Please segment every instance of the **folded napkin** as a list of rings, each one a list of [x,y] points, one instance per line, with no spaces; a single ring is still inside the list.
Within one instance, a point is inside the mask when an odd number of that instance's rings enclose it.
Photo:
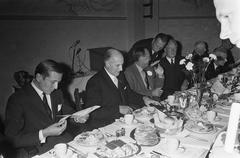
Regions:
[[[219,95],[223,94],[223,93],[226,89],[218,79],[212,86],[211,90],[215,93]]]

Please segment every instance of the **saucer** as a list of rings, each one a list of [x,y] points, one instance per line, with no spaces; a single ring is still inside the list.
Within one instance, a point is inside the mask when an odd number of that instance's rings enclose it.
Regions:
[[[186,148],[185,150],[185,147],[180,147],[173,153],[181,153],[185,152]]]
[[[166,151],[170,154],[169,155],[175,154],[173,155],[177,154],[184,153],[186,149],[183,147],[178,147],[178,149],[174,151]]]

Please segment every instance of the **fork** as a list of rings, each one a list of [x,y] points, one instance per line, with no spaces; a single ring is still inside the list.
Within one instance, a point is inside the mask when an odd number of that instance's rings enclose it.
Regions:
[[[163,153],[158,152],[153,150],[153,151],[149,153],[162,156],[169,158],[172,158],[170,156],[162,154]]]

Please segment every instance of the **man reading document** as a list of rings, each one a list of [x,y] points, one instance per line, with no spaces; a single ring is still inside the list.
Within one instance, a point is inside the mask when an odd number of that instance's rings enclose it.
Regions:
[[[62,78],[63,72],[59,64],[52,60],[45,60],[38,64],[35,70],[35,76],[33,80],[30,84],[18,91],[11,95],[8,101],[6,110],[5,133],[10,140],[14,147],[19,149],[21,157],[30,157],[36,154],[41,154],[53,148],[55,144],[60,143],[65,143],[70,141],[74,138],[68,133],[64,132],[67,126],[66,118],[58,121],[56,115],[72,114],[76,111],[64,101],[62,92],[58,88],[58,84]],[[75,121],[83,123],[88,119],[88,112],[84,115],[73,115]]]

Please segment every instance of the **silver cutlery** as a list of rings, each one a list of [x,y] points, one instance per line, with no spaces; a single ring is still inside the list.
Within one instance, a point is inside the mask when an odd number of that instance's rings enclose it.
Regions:
[[[83,153],[76,148],[71,145],[67,144],[67,147],[71,150],[79,155],[84,158],[87,158],[88,155]]]
[[[171,157],[163,154],[159,152],[153,150],[153,151],[149,153],[154,154],[162,156],[169,158],[171,158]]]

